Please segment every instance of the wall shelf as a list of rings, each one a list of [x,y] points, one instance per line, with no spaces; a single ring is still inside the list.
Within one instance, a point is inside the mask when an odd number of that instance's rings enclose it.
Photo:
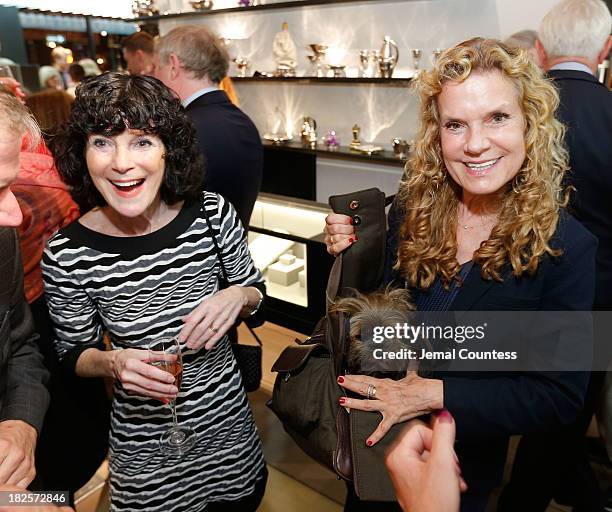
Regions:
[[[266,140],[262,140],[263,145],[266,150],[274,150],[294,152],[305,154],[311,154],[319,157],[348,160],[355,160],[365,162],[388,164],[403,167],[406,162],[397,158],[392,151],[385,150],[379,153],[370,155],[357,152],[346,146],[341,146],[334,150],[329,150],[321,143],[317,144],[315,149],[305,147],[299,142],[274,143]]]
[[[264,76],[242,77],[235,77],[231,76],[232,81],[239,83],[250,82],[289,82],[301,84],[328,84],[332,85],[337,84],[371,84],[398,87],[409,87],[412,78],[392,78],[388,79],[384,78],[351,78],[345,77],[341,78],[323,77],[270,77]]]
[[[257,12],[271,10],[301,8],[311,6],[332,5],[336,4],[357,3],[363,3],[375,1],[383,1],[383,0],[297,0],[293,1],[286,1],[266,4],[248,7],[238,7],[218,9],[214,9],[203,11],[191,11],[163,14],[127,19],[124,21],[133,22],[146,22],[160,19],[215,15],[242,12]],[[384,0],[385,1],[398,2],[417,1],[415,0]]]

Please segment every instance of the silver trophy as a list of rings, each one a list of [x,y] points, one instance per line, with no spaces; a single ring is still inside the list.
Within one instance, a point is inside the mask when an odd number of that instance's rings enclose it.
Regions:
[[[380,74],[382,78],[392,78],[393,73],[399,58],[399,50],[397,45],[389,36],[385,35],[383,40],[383,44],[380,51],[379,64]]]

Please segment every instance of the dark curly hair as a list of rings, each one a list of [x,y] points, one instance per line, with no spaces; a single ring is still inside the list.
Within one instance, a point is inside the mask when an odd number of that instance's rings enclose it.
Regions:
[[[70,188],[71,194],[79,205],[86,208],[105,206],[106,202],[93,184],[86,165],[85,152],[88,136],[92,134],[115,136],[124,132],[127,128],[158,136],[165,146],[165,172],[160,191],[162,200],[168,204],[173,204],[180,200],[197,198],[203,188],[204,164],[195,143],[195,130],[191,121],[182,108],[179,98],[160,81],[152,77],[124,74],[116,72],[109,72],[87,79],[79,85],[68,121],[49,142],[60,175]]]

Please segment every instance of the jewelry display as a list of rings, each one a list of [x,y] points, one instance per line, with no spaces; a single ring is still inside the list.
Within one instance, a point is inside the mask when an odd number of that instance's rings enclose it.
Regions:
[[[196,1],[191,1],[189,2],[193,9],[197,11],[203,11],[210,10],[213,8],[214,2],[213,0],[200,0]]]
[[[407,140],[399,138],[395,138],[391,140],[392,144],[393,151],[396,157],[401,160],[406,160],[408,152],[410,148],[410,144]]]
[[[233,61],[236,65],[238,70],[238,77],[239,77],[243,78],[247,76],[247,72],[250,67],[250,61],[246,58],[241,57],[237,57],[233,59]]]
[[[340,145],[340,141],[336,134],[335,130],[329,130],[323,139],[324,144],[328,150],[333,151],[337,149]]]
[[[313,43],[308,45],[309,49],[314,53],[307,56],[310,62],[310,68],[307,76],[312,76],[320,78],[327,76],[327,66],[325,62],[326,53],[329,47],[327,44],[319,43]]]

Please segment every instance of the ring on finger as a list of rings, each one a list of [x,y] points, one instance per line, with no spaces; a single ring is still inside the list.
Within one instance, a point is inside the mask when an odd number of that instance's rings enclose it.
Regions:
[[[368,400],[377,398],[376,397],[376,387],[371,384],[369,384],[367,389],[366,396]]]

